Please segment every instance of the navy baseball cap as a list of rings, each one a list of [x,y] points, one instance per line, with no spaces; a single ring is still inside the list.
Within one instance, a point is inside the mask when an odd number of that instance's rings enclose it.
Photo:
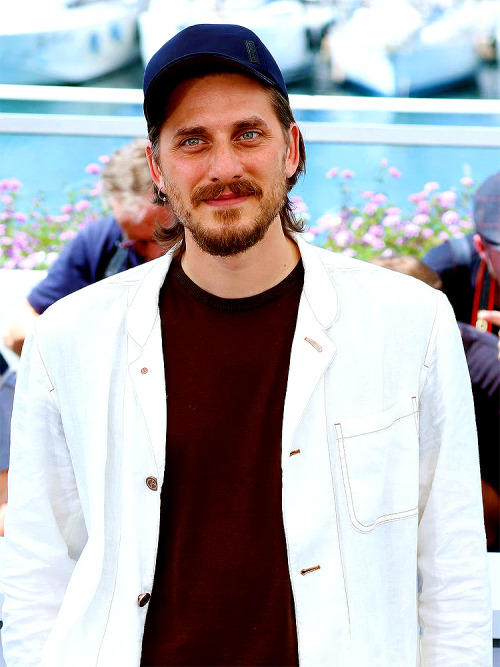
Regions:
[[[474,196],[473,216],[477,233],[487,242],[492,245],[500,247],[500,171],[487,179],[477,190]]]
[[[143,86],[144,96],[144,113],[149,127],[157,122],[162,120],[169,95],[175,86],[183,80],[201,73],[210,73],[212,65],[214,70],[226,66],[255,77],[267,84],[276,88],[288,99],[288,94],[282,74],[272,55],[257,35],[246,27],[230,24],[199,24],[185,28],[164,44],[151,59],[145,69]]]

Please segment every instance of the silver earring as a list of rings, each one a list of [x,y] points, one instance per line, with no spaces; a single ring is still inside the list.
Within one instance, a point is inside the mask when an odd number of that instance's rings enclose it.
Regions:
[[[157,191],[158,197],[161,201],[166,202],[168,201],[167,197],[157,186]]]

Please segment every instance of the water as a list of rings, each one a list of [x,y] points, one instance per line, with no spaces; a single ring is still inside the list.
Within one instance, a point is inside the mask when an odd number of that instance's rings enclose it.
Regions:
[[[388,178],[383,188],[394,205],[405,207],[409,194],[421,190],[426,181],[438,181],[444,190],[458,184],[461,176],[470,175],[479,183],[500,168],[500,149],[331,144],[311,144],[307,146],[307,172],[293,191],[307,202],[312,222],[327,211],[337,211],[340,201],[339,184],[324,177],[332,166],[352,169],[356,175],[351,185],[354,192],[375,188],[376,169],[384,157],[404,175],[398,180]],[[19,208],[26,210],[39,189],[45,192],[48,206],[55,215],[67,200],[67,190],[89,181],[84,167],[104,154],[108,154],[129,140],[117,137],[96,137],[29,135],[12,135],[0,135],[2,158],[0,166],[0,179],[14,177],[24,183]],[[331,120],[339,122],[355,122],[414,123],[417,117],[419,123],[475,125],[500,125],[500,100],[499,113],[494,116],[465,115],[447,117],[442,115],[383,114],[351,112],[297,112],[297,120]],[[109,115],[142,115],[141,105],[89,105],[82,104],[0,101],[0,111],[42,113],[91,113]],[[445,97],[496,99],[500,97],[500,70],[498,65],[483,65],[477,82],[434,96]],[[331,81],[319,59],[312,78],[289,86],[290,93],[349,95],[359,95],[359,91],[339,86]],[[139,61],[132,66],[87,84],[96,87],[141,87],[143,68]]]

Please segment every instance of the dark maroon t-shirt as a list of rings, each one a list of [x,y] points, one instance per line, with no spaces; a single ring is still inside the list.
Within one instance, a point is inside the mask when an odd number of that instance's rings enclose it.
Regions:
[[[239,299],[221,299],[202,290],[187,277],[177,262],[169,272],[160,295],[160,308],[167,393],[167,434],[165,478],[161,494],[160,534],[154,585],[147,615],[141,665],[227,666],[246,665],[287,666],[298,665],[296,628],[282,515],[281,430],[291,348],[303,280],[302,262],[280,284],[257,296]]]

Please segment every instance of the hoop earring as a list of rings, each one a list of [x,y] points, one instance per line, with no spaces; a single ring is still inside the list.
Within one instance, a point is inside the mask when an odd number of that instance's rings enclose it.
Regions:
[[[157,187],[157,195],[160,200],[164,202],[166,202],[168,201],[167,196]]]

